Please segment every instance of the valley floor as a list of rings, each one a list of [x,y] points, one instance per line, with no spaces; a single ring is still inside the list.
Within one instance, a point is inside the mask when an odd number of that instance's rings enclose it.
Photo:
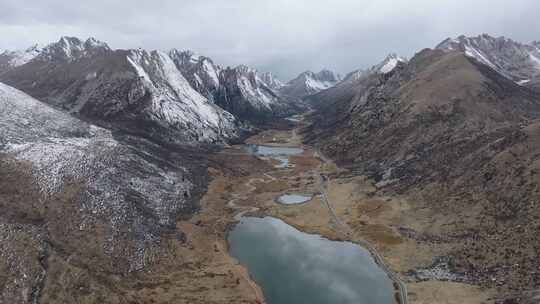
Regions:
[[[450,245],[434,242],[418,242],[401,234],[397,228],[410,228],[420,232],[430,225],[431,219],[423,216],[422,210],[413,210],[406,198],[382,196],[368,179],[349,175],[310,147],[303,145],[304,151],[301,155],[290,156],[291,168],[275,168],[274,160],[255,158],[239,146],[234,146],[214,155],[215,166],[208,169],[213,178],[206,195],[201,200],[201,211],[188,221],[178,221],[178,228],[187,234],[187,248],[181,254],[191,268],[189,275],[182,276],[184,282],[175,300],[188,303],[264,303],[262,291],[250,278],[247,270],[227,254],[226,233],[242,214],[277,217],[305,232],[319,234],[330,239],[347,240],[363,245],[367,243],[381,255],[388,267],[404,281],[408,289],[408,303],[492,303],[494,292],[470,284],[460,283],[441,267],[431,267],[436,257],[443,256],[451,250]],[[247,143],[283,146],[300,146],[302,141],[296,130],[285,131],[269,130],[247,139]],[[315,194],[314,198],[304,204],[294,205],[278,204],[275,200],[279,195],[291,192]],[[425,269],[422,281],[407,274],[410,269]],[[439,280],[429,279],[430,276]]]

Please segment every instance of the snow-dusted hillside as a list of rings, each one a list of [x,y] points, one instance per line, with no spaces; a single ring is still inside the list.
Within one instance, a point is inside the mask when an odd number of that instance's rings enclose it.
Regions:
[[[384,60],[370,69],[370,72],[374,72],[384,74],[386,74],[390,72],[400,63],[406,63],[407,59],[404,58],[392,53],[387,56]]]
[[[221,84],[220,77],[222,68],[214,63],[210,58],[203,56],[199,56],[190,51],[180,51],[173,49],[168,53],[178,68],[190,83],[192,87],[204,96],[210,101],[215,102],[215,98]]]
[[[149,118],[157,123],[173,128],[178,128],[183,130],[199,141],[215,141],[232,137],[235,131],[234,116],[220,108],[196,91],[184,77],[171,58],[165,53],[157,51],[149,52],[142,50],[131,50],[127,59],[134,69],[150,95],[151,103],[144,110]]]
[[[485,34],[473,37],[460,36],[456,38],[448,38],[441,43],[435,48],[447,51],[460,51],[486,65],[492,68],[498,72],[520,84],[526,84],[540,77],[540,45],[537,41],[530,44],[523,44],[504,37],[496,38]]]
[[[142,269],[149,261],[144,254],[147,249],[158,245],[161,233],[170,227],[174,227],[177,214],[194,208],[189,197],[192,190],[191,173],[183,164],[182,158],[169,153],[165,162],[155,148],[147,149],[148,143],[139,139],[135,147],[113,138],[110,131],[81,121],[38,101],[18,90],[0,83],[0,154],[3,162],[24,162],[17,166],[25,172],[26,164],[30,165],[30,173],[42,194],[42,204],[48,204],[48,197],[61,195],[67,184],[77,183],[80,187],[69,208],[65,210],[54,210],[58,205],[47,206],[50,214],[61,211],[66,213],[66,233],[88,234],[96,238],[99,253],[116,261],[117,268],[112,271],[124,272]],[[94,229],[98,223],[104,225],[103,236],[96,235]],[[0,236],[10,231],[1,230]],[[58,240],[65,236],[52,236]],[[5,253],[1,248],[0,254]]]
[[[287,115],[291,109],[292,105],[285,99],[278,95],[276,91],[272,90],[261,78],[257,70],[244,65],[242,65],[232,68],[228,67],[222,71],[220,79],[221,85],[216,100],[219,105],[239,118],[239,119],[256,123],[265,121],[272,118]]]
[[[24,50],[17,50],[13,51],[5,50],[0,50],[0,73],[24,64],[28,62],[34,58],[39,55],[42,49],[39,45],[36,44]]]

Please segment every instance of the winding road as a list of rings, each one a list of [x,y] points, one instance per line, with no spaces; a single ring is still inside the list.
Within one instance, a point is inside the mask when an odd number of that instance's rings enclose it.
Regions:
[[[397,284],[399,291],[399,297],[400,304],[408,304],[408,295],[406,285],[396,273],[392,271],[388,265],[385,262],[382,256],[378,252],[374,246],[367,242],[362,240],[355,240],[357,243],[369,251],[373,257],[376,263],[387,273],[391,280]],[[322,200],[328,209],[331,216],[341,232],[347,236],[351,236],[352,230],[347,224],[342,222],[335,212],[334,209],[329,201],[326,193],[327,185],[329,178],[325,175],[321,173],[319,176],[320,178],[320,185],[319,190],[321,193],[323,200]],[[323,155],[318,152],[320,156]],[[324,160],[324,157],[320,158]]]

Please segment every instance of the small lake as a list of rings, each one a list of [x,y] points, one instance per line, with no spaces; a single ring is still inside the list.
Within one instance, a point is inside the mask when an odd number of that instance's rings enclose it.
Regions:
[[[312,199],[313,195],[293,194],[285,194],[278,197],[277,200],[279,203],[284,204],[290,205],[291,204],[299,204],[304,203]]]
[[[243,147],[249,152],[256,155],[265,156],[284,156],[297,155],[303,152],[303,148],[293,147],[286,147],[274,146],[264,145],[248,144]]]
[[[293,122],[300,122],[301,120],[301,116],[297,115],[293,115],[295,116],[288,117],[285,119],[290,121]]]
[[[277,168],[287,168],[289,165],[289,155],[297,155],[303,153],[304,150],[302,148],[294,147],[286,147],[263,145],[250,144],[244,145],[244,149],[246,149],[249,153],[265,157],[271,157],[279,161],[281,163],[275,166]]]
[[[330,241],[317,235],[306,234],[278,219],[270,217],[261,218],[243,217],[240,221],[230,232],[228,238],[231,255],[247,267],[252,277],[262,287],[267,304],[362,304],[394,304],[394,291],[392,282],[383,270],[378,267],[368,251],[357,245],[349,242]]]

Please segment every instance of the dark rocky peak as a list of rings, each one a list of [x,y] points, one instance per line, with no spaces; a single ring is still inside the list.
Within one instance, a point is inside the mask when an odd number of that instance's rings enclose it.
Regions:
[[[198,55],[192,51],[188,50],[181,51],[176,49],[173,49],[169,52],[169,56],[174,60],[176,64],[185,67],[202,66],[208,64],[214,65],[217,67],[214,63],[212,59],[206,56]]]

